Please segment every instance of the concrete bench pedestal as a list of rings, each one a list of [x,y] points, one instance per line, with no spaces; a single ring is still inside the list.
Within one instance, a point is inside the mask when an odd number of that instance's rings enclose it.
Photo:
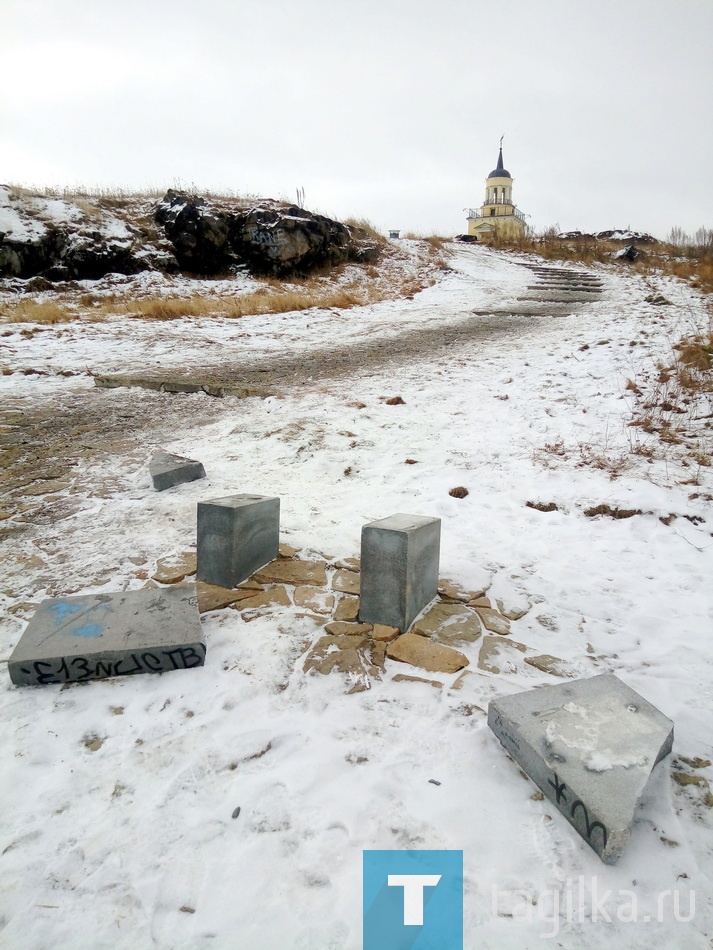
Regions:
[[[197,526],[197,579],[226,588],[233,588],[278,556],[280,498],[245,494],[237,494],[198,503]]]
[[[440,519],[408,514],[395,514],[387,518],[364,525],[361,540],[361,582],[359,618],[362,622],[383,624],[396,627],[404,633],[419,613],[437,594],[440,547]]]

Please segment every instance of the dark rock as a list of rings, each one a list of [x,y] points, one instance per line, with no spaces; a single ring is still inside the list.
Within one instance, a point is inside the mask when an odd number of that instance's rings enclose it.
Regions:
[[[270,202],[248,209],[227,210],[219,209],[202,197],[169,191],[157,208],[155,215],[172,244],[181,267],[201,274],[218,274],[243,263],[252,273],[282,276],[308,273],[318,268],[332,266],[349,261],[364,262],[377,260],[380,252],[380,246],[364,232],[295,206],[280,206]]]
[[[632,262],[638,259],[643,253],[632,244],[629,244],[620,250],[613,253],[611,258],[614,260]]]
[[[280,275],[299,273],[305,274],[317,268],[336,265],[348,261],[352,256],[352,237],[348,227],[331,219],[294,207],[284,209],[270,208],[257,208],[235,218],[231,231],[232,245],[253,272]]]
[[[155,220],[163,225],[166,235],[172,244],[180,267],[198,273],[207,275],[227,272],[231,264],[236,262],[228,240],[230,229],[229,216],[226,212],[214,209],[201,197],[188,195],[169,190],[155,211]]]
[[[49,225],[41,233],[28,240],[0,239],[0,276],[27,278],[39,276],[53,282],[67,280],[97,279],[111,273],[132,274],[151,268],[134,252],[134,243],[130,236],[124,239],[113,239],[99,231],[73,230],[67,225],[57,226]]]

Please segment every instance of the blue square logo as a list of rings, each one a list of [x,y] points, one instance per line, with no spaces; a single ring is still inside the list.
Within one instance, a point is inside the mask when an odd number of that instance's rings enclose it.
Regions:
[[[363,851],[363,950],[463,950],[463,851],[413,851]]]

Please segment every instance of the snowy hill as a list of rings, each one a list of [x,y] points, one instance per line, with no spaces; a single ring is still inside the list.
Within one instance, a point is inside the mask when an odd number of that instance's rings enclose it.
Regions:
[[[191,583],[198,500],[247,491],[280,496],[285,557],[326,562],[327,586],[306,606],[268,584],[262,604],[204,612],[207,662],[202,669],[32,689],[0,688],[5,743],[0,788],[4,803],[0,947],[293,950],[357,950],[361,945],[361,877],[363,849],[452,849],[465,851],[465,947],[521,950],[543,946],[541,934],[565,948],[707,947],[713,923],[711,766],[713,503],[709,404],[683,405],[678,442],[631,424],[672,354],[672,342],[709,320],[705,297],[671,278],[646,278],[616,268],[560,265],[558,275],[535,257],[469,245],[446,248],[436,283],[420,292],[347,310],[331,307],[271,315],[185,316],[159,322],[115,314],[48,325],[14,322],[0,330],[3,464],[0,532],[6,548],[0,590],[2,656],[6,660],[43,596],[133,589],[183,576]],[[509,758],[485,722],[488,702],[498,695],[612,671],[675,721],[674,753],[656,768],[621,863],[605,867]],[[456,644],[469,660],[467,675],[431,673],[387,658],[366,674],[304,672],[305,658],[348,593],[334,581],[339,572],[355,573],[362,524],[399,511],[442,519],[441,577],[446,601],[481,594],[510,621],[510,632]],[[203,461],[208,478],[160,493],[152,491],[147,461],[158,447]],[[260,393],[244,398],[146,388],[146,379],[204,379],[264,378]],[[218,283],[191,278],[192,293],[231,293]],[[416,272],[424,248],[404,241],[401,252]],[[121,377],[113,389],[94,385],[98,376]],[[593,908],[606,891],[609,921]]]

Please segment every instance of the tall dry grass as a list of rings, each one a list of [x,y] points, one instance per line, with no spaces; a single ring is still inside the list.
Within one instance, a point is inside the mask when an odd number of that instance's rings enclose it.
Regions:
[[[347,217],[342,223],[353,229],[363,232],[367,236],[379,244],[386,244],[387,239],[377,228],[371,221],[365,218]]]
[[[38,301],[27,298],[17,302],[0,304],[0,322],[9,323],[55,324],[67,322],[76,319],[77,314],[62,304],[52,301]]]
[[[12,182],[8,183],[11,197],[20,198],[40,198],[59,199],[76,202],[80,200],[108,203],[125,204],[145,200],[160,200],[169,189],[232,202],[239,202],[248,204],[261,199],[260,195],[241,192],[229,189],[202,188],[195,183],[187,183],[176,179],[171,184],[151,186],[138,189],[118,186],[89,186],[78,184],[71,186],[29,186]]]
[[[378,295],[371,287],[349,284],[341,287],[328,287],[297,289],[277,289],[261,288],[253,292],[234,297],[220,298],[198,295],[188,298],[168,297],[139,300],[116,300],[106,305],[106,314],[125,314],[132,317],[151,320],[170,320],[188,317],[221,317],[236,319],[246,316],[302,311],[313,308],[325,308],[348,309],[375,301]]]
[[[656,437],[659,444],[668,447],[676,446],[679,455],[703,467],[709,467],[713,462],[713,430],[710,421],[713,416],[713,307],[710,309],[708,326],[686,335],[672,345],[670,359],[658,361],[652,368],[627,381],[626,390],[633,400],[631,421],[627,424],[634,430]],[[632,439],[633,451],[642,455],[640,440]],[[649,443],[647,450],[651,458],[656,457],[656,451]]]
[[[83,304],[80,299],[57,302],[24,300],[17,303],[0,303],[0,323],[13,323],[53,324],[83,319],[88,322],[101,322],[112,316],[121,316],[149,320],[171,320],[195,317],[219,317],[237,319],[245,316],[308,310],[313,307],[347,309],[376,301],[380,296],[374,287],[347,285],[334,288],[271,291],[265,288],[235,297],[216,297],[196,295],[190,297],[170,296],[139,298],[112,296]]]

